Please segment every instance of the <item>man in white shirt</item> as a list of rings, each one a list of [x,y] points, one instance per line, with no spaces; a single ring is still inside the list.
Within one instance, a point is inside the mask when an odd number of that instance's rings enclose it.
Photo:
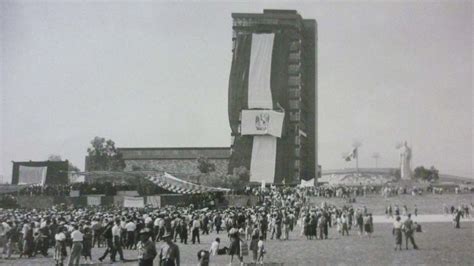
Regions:
[[[78,225],[74,225],[74,229],[72,233],[71,232],[71,237],[73,244],[71,250],[71,254],[70,256],[68,265],[79,265],[80,258],[83,246],[82,243],[83,239],[83,235],[79,230],[79,229]]]
[[[127,239],[126,248],[128,249],[132,249],[133,246],[135,241],[135,236],[136,224],[131,220],[124,226],[126,227],[127,235]]]
[[[112,231],[113,243],[114,247],[112,253],[112,259],[114,262],[116,255],[117,251],[118,252],[120,257],[120,260],[123,261],[125,260],[123,254],[121,239],[121,231],[120,220],[116,220],[116,222],[114,226],[112,227]]]
[[[201,225],[201,224],[198,216],[197,216],[193,219],[192,226],[192,243],[195,244],[196,239],[196,237],[199,244],[200,242],[199,230]]]

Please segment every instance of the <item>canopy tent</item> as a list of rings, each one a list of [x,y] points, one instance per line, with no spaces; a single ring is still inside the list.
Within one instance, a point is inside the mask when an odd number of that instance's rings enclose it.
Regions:
[[[196,194],[208,192],[228,192],[231,190],[224,188],[210,187],[192,183],[178,178],[171,175],[165,172],[163,175],[159,175],[149,176],[146,178],[160,187],[173,192],[183,194]]]
[[[193,183],[179,178],[163,171],[93,171],[89,172],[77,172],[74,174],[85,175],[90,182],[118,182],[124,184],[136,184],[139,178],[143,178],[166,190],[177,193],[186,194],[196,194],[208,192],[228,192],[232,190],[226,188],[210,187]]]

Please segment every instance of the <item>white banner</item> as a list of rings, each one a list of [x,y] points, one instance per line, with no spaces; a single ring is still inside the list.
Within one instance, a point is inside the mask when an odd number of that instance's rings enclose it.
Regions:
[[[142,197],[124,197],[123,206],[127,208],[144,208],[144,198]]]
[[[276,158],[277,138],[272,136],[254,136],[253,141],[252,153],[251,157],[250,176],[250,182],[263,182],[271,184],[275,183],[274,182],[275,170],[276,162]]]
[[[44,185],[46,178],[47,170],[47,166],[40,167],[36,167],[24,166],[20,165],[19,168],[19,184],[39,184]]]
[[[274,34],[252,34],[252,38],[248,84],[248,109],[257,108],[273,109],[273,105],[270,84],[271,78],[272,49],[273,51]]]
[[[303,187],[313,187],[314,185],[314,177],[313,179],[307,180],[305,180],[301,179],[301,183],[300,186]]]
[[[283,112],[279,112],[270,110],[242,110],[241,133],[243,135],[271,135],[275,137],[281,137],[283,125],[283,122],[285,114]]]
[[[87,196],[87,205],[90,206],[100,206],[101,204],[101,196]]]
[[[152,207],[159,208],[161,207],[161,197],[159,196],[147,196],[147,204],[152,205]]]
[[[70,197],[79,197],[80,195],[80,191],[78,190],[71,190],[70,193]]]
[[[137,191],[133,190],[134,191],[117,191],[117,196],[127,196],[132,197],[139,196],[139,193]]]

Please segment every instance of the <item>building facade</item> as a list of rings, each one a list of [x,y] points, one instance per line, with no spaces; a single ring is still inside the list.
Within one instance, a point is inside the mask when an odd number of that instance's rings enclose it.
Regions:
[[[117,148],[118,152],[122,154],[123,159],[125,163],[125,171],[163,171],[181,176],[187,176],[200,174],[197,159],[202,157],[208,159],[210,163],[214,163],[216,173],[226,175],[227,173],[230,152],[230,148],[226,147],[189,147],[187,148]]]
[[[283,111],[285,116],[282,128],[282,136],[277,140],[276,149],[275,178],[273,183],[297,184],[302,179],[308,180],[314,178],[317,183],[318,171],[317,142],[317,25],[314,19],[303,19],[295,10],[264,10],[262,14],[238,13],[233,13],[233,30],[232,47],[233,57],[229,85],[229,118],[232,134],[231,153],[228,172],[232,173],[234,168],[243,166],[250,170],[253,143],[252,136],[241,135],[241,110],[249,109],[247,105],[249,69],[251,39],[255,34],[274,33],[271,63],[271,95],[273,102],[273,110]]]

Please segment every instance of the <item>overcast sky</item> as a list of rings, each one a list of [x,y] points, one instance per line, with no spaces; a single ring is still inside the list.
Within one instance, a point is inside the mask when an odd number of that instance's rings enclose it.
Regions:
[[[371,156],[375,152],[380,153],[379,166],[394,167],[399,163],[395,143],[406,140],[413,149],[413,165],[435,166],[443,173],[472,177],[473,75],[472,3],[468,1],[423,2],[343,2],[291,3],[257,2],[157,3],[58,1],[0,1],[0,72],[1,76],[0,141],[0,174],[10,181],[12,161],[47,159],[49,154],[59,154],[84,170],[84,157],[90,141],[95,135],[113,139],[119,147],[173,147],[230,146],[230,132],[227,111],[227,93],[231,62],[232,12],[262,12],[264,8],[295,9],[305,18],[317,19],[318,25],[319,160],[324,170],[355,166],[342,160],[341,153],[349,151],[354,140],[361,140],[360,167],[373,167],[375,163]]]

